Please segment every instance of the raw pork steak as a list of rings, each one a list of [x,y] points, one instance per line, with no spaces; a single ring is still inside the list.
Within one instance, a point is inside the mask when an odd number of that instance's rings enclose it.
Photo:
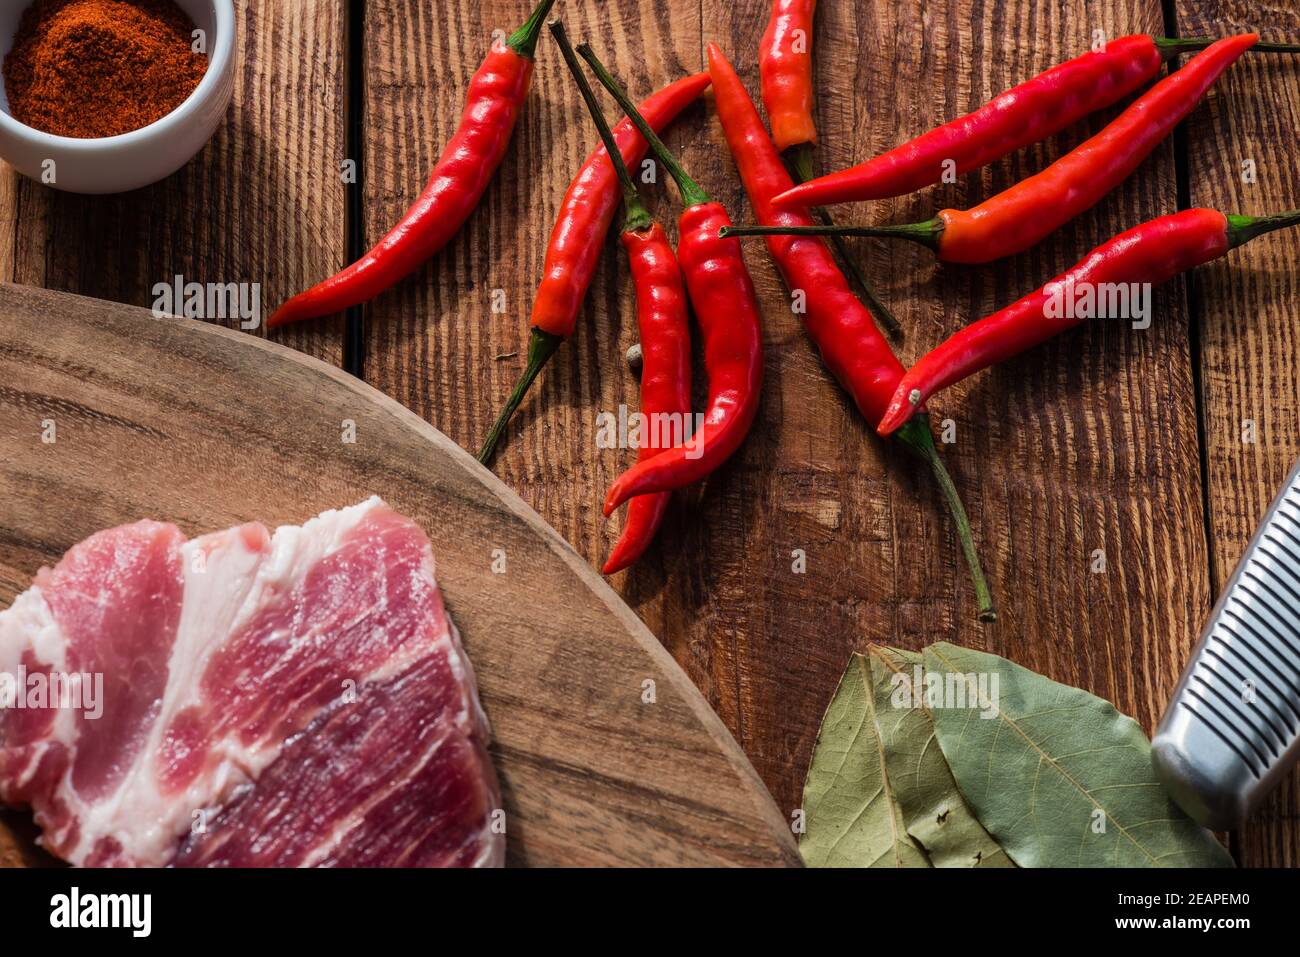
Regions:
[[[502,864],[505,840],[492,825],[500,795],[485,745],[489,734],[471,669],[435,582],[430,544],[420,527],[376,499],[271,533],[256,523],[186,541],[174,525],[145,521],[98,533],[72,549],[0,615],[0,680],[9,675],[10,696],[0,701],[0,803],[33,807],[47,849],[74,864],[93,866],[441,866]],[[61,686],[65,697],[38,694]],[[72,676],[86,676],[75,694]]]

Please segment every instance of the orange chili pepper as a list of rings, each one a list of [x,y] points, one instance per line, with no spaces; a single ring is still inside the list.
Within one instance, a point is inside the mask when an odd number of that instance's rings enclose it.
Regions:
[[[817,0],[774,0],[771,15],[760,46],[759,60],[762,96],[769,120],[773,140],[779,152],[803,144],[815,144],[817,134],[812,114],[813,96],[812,33]]]
[[[790,234],[883,236],[909,239],[931,247],[946,262],[983,263],[1021,252],[1097,203],[1132,173],[1179,122],[1189,114],[1216,79],[1258,39],[1258,34],[1246,34],[1219,40],[1145,93],[1102,131],[1043,170],[969,210],[943,210],[936,218],[920,223],[875,227],[833,227],[811,226],[800,229],[737,226],[725,234],[739,236],[767,235],[783,231]]]
[[[1103,47],[1053,67],[1003,93],[971,113],[929,131],[861,164],[796,185],[774,199],[779,208],[879,199],[908,194],[941,181],[946,170],[958,175],[973,171],[1023,147],[1043,140],[1090,114],[1115,103],[1156,77],[1162,64],[1180,53],[1204,50],[1216,41],[1211,37],[1173,38],[1133,35],[1107,41]],[[1300,52],[1300,45],[1259,42],[1252,51],[1289,53]]]

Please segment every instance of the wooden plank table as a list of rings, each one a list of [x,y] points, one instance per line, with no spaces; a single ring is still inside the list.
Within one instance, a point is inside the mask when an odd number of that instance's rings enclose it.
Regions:
[[[1157,292],[1150,329],[1098,322],[947,392],[933,406],[957,431],[944,453],[969,508],[1002,619],[981,627],[951,527],[924,472],[875,438],[819,365],[761,244],[746,249],[764,309],[767,382],[759,418],[742,452],[700,489],[678,497],[652,551],[613,583],[704,691],[786,813],[796,808],[821,713],[849,654],[873,640],[914,647],[942,639],[989,650],[1108,698],[1152,731],[1220,587],[1300,448],[1296,235],[1274,235]],[[110,199],[59,195],[5,170],[0,177],[0,277],[148,306],[153,284],[180,274],[195,281],[261,281],[268,306],[336,268],[386,230],[420,188],[459,116],[465,84],[495,30],[510,30],[526,15],[527,0],[240,0],[241,58],[233,109],[214,142],[183,171],[154,188]],[[595,138],[555,49],[544,37],[533,92],[499,176],[463,232],[433,263],[353,317],[306,323],[275,336],[362,376],[474,451],[522,366],[530,302],[560,195]],[[1249,26],[1277,38],[1300,36],[1300,14],[1279,0],[1123,0],[1117,3],[942,0],[821,0],[816,36],[821,167],[839,169],[972,108],[1024,78],[1087,49],[1096,33],[1221,34]],[[940,266],[920,247],[865,242],[856,247],[870,277],[898,312],[907,334],[899,353],[907,363],[962,325],[1017,298],[1124,228],[1191,203],[1251,214],[1300,206],[1300,175],[1290,153],[1300,131],[1300,62],[1248,57],[1230,71],[1186,125],[1107,200],[1031,251],[985,268]],[[616,540],[620,520],[603,521],[599,502],[631,454],[596,447],[596,414],[637,400],[622,354],[636,337],[626,269],[612,236],[577,328],[517,417],[495,469],[596,567]],[[767,17],[767,0],[560,0],[572,36],[589,38],[636,96],[702,65],[705,42],[718,40],[756,93],[756,47]],[[842,218],[908,222],[983,200],[1099,130],[1117,108],[977,173],[909,197],[836,212]],[[687,111],[666,139],[738,222],[752,218],[711,106]],[[1231,843],[1241,864],[1300,865],[1300,790],[1294,779]],[[676,192],[665,183],[644,193],[662,219],[675,220]],[[338,173],[345,158],[359,161],[360,183],[346,186]],[[1255,160],[1256,182],[1241,182],[1244,160]],[[1255,422],[1254,442],[1242,442],[1245,419]]]

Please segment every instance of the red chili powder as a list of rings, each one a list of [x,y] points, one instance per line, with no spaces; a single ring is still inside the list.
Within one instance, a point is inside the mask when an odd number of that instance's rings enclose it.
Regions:
[[[207,68],[207,57],[192,50],[194,25],[172,0],[36,0],[23,14],[12,48],[2,67],[10,113],[20,122],[49,133],[76,138],[95,138],[117,135],[144,127],[171,112],[195,90]]]

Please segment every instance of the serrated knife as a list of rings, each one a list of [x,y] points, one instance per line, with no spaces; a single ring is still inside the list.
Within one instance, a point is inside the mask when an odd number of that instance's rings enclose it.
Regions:
[[[1243,821],[1300,758],[1300,462],[1269,509],[1216,606],[1160,724],[1153,742],[1153,760],[1158,774],[1178,804],[1197,821],[1213,829],[1231,829]]]

